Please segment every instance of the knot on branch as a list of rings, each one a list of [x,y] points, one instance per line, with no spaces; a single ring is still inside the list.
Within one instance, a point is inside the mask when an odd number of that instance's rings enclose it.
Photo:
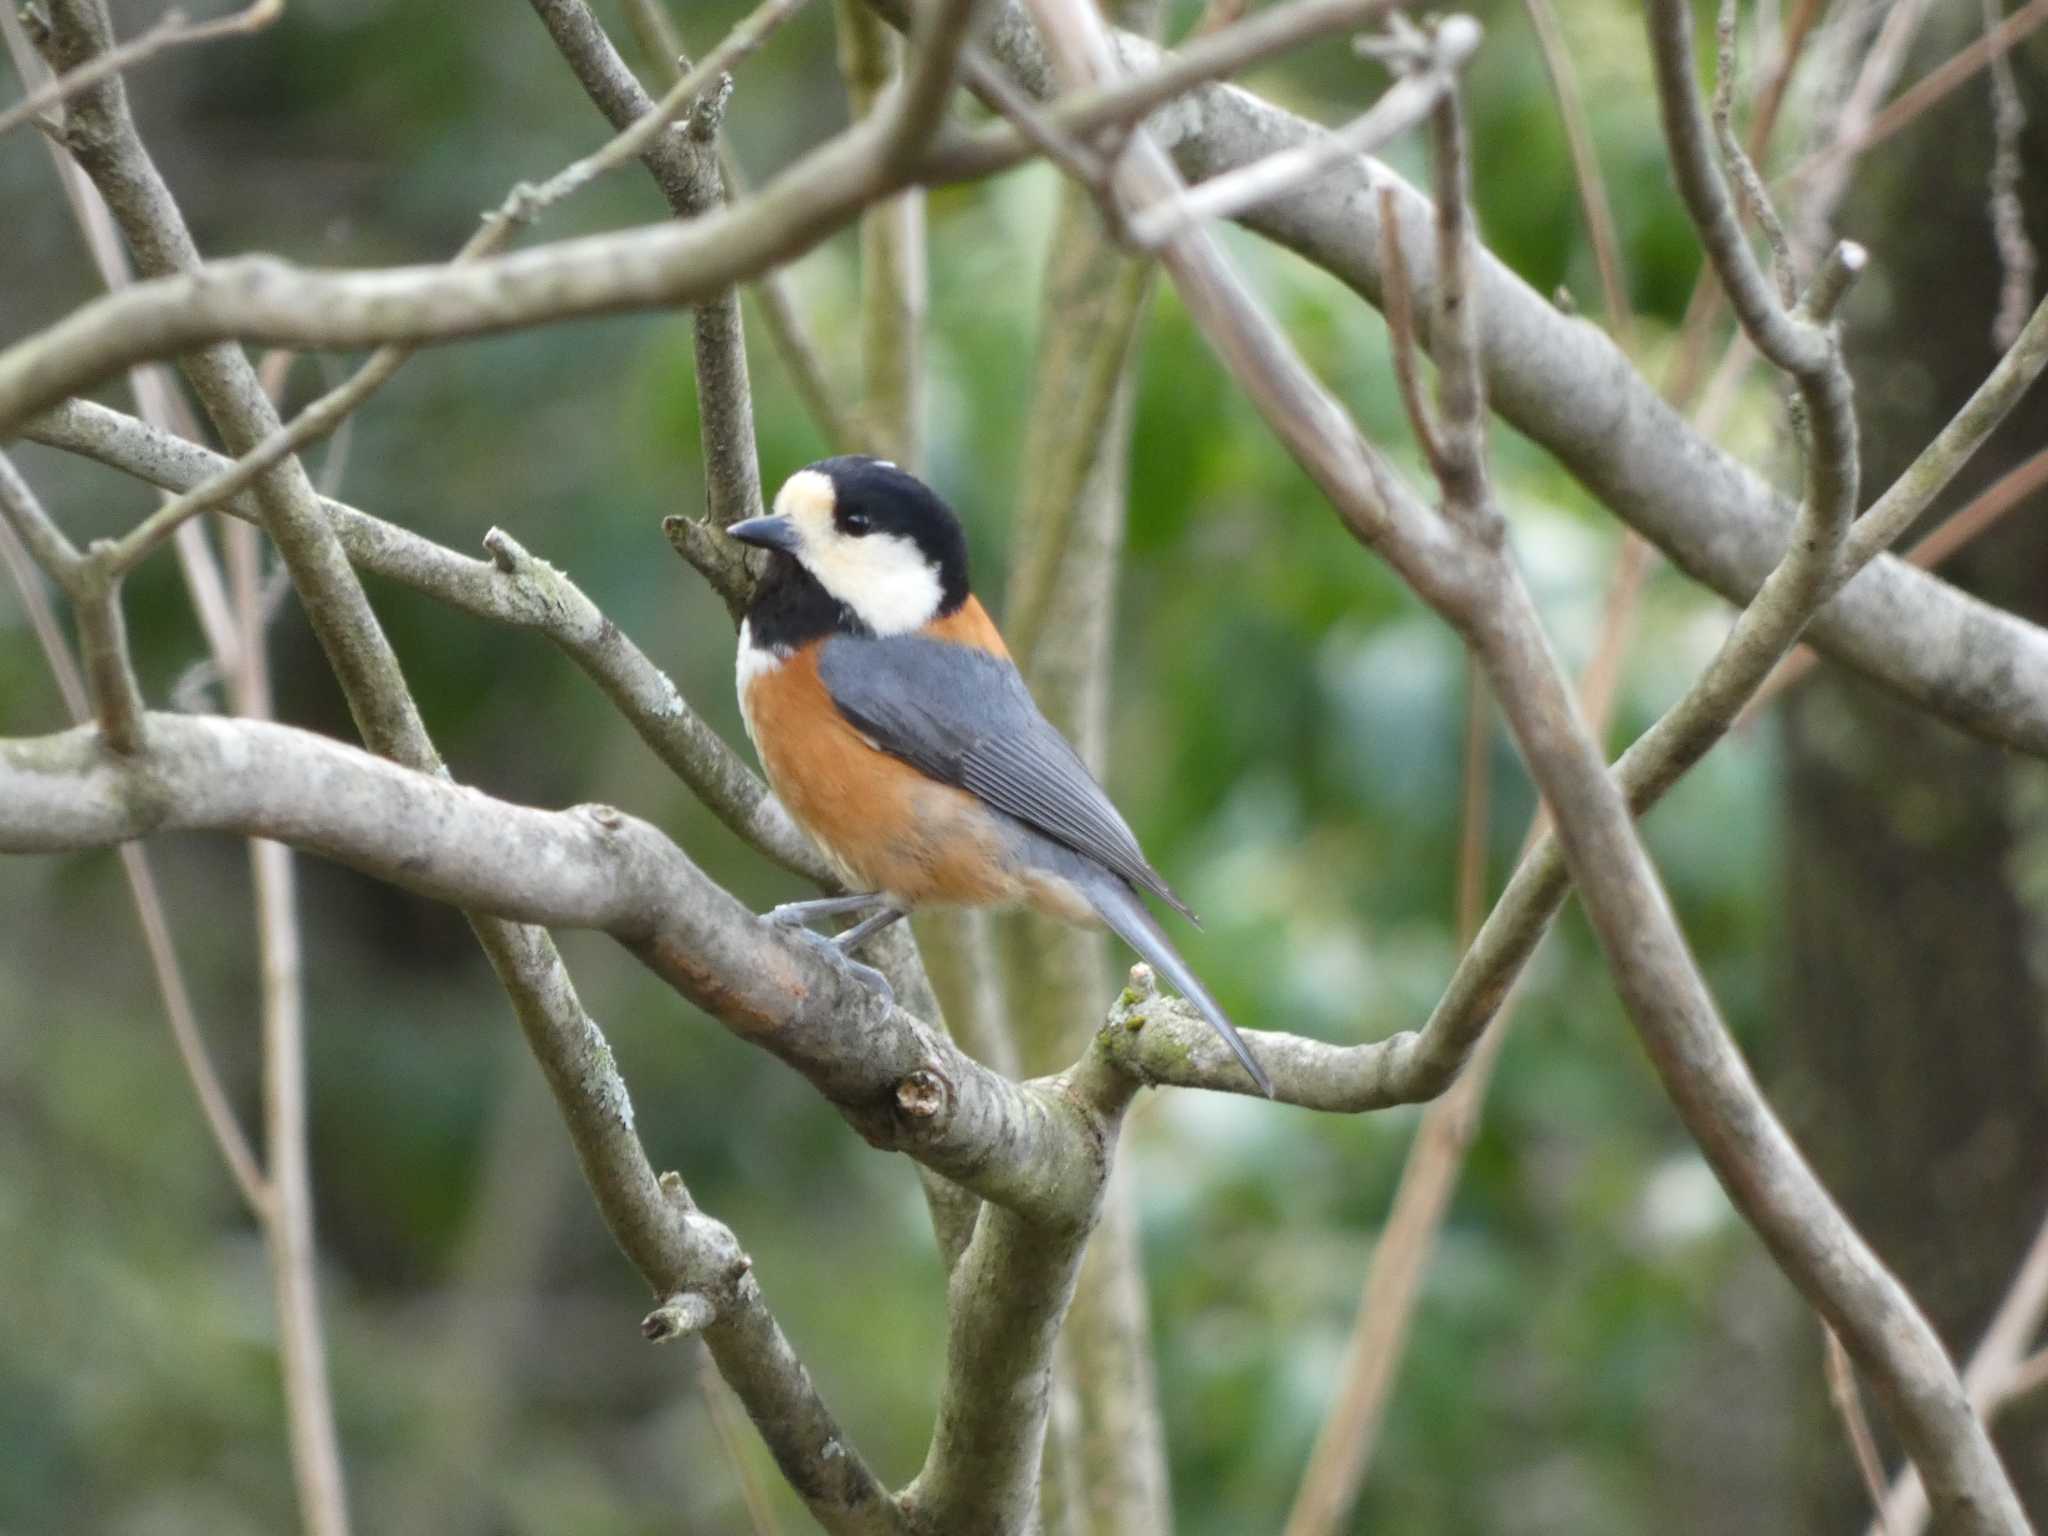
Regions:
[[[914,1070],[897,1082],[894,1092],[895,1103],[900,1117],[911,1126],[921,1131],[934,1128],[949,1117],[954,1097],[954,1087],[946,1076],[928,1067]]]
[[[641,1321],[642,1336],[653,1342],[665,1342],[700,1331],[744,1301],[744,1288],[748,1285],[753,1263],[729,1227],[697,1209],[679,1175],[671,1171],[659,1175],[658,1184],[662,1197],[672,1208],[674,1217],[666,1277],[675,1287],[664,1302]]]
[[[672,515],[663,519],[662,530],[675,551],[698,571],[724,601],[736,620],[744,614],[758,585],[766,559],[725,536],[723,530],[703,519]]]
[[[708,1297],[696,1292],[682,1292],[674,1295],[644,1318],[641,1325],[642,1335],[651,1342],[664,1343],[699,1332],[716,1319],[716,1307]]]
[[[577,812],[585,817],[603,832],[614,833],[625,825],[625,815],[616,808],[602,803],[591,803],[576,808]]]
[[[721,130],[734,88],[734,76],[725,72],[698,97],[690,109],[684,125],[687,137],[700,144],[710,144]]]
[[[1106,1029],[1134,1032],[1143,1028],[1147,1021],[1146,1007],[1158,1000],[1159,994],[1156,975],[1150,965],[1141,962],[1131,966],[1126,986],[1112,1006],[1106,1021]]]

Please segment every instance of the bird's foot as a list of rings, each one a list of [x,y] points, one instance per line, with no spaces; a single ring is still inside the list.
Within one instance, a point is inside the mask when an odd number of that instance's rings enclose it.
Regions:
[[[785,928],[803,928],[816,921],[827,917],[869,911],[885,903],[886,898],[877,893],[862,893],[847,896],[829,897],[780,904],[759,915],[759,921],[766,925]]]
[[[892,986],[882,972],[875,968],[852,958],[838,940],[804,927],[794,927],[791,931],[821,953],[836,967],[880,995],[884,1002],[893,1005],[895,1000]],[[773,921],[773,912],[763,915],[763,922]]]

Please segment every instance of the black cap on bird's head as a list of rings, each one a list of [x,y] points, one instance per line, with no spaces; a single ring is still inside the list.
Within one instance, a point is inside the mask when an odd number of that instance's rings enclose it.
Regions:
[[[886,460],[851,454],[822,460],[792,475],[776,495],[773,514],[736,523],[726,530],[734,538],[775,552],[769,581],[778,586],[776,567],[807,577],[862,628],[877,634],[906,633],[961,607],[969,593],[966,541],[957,517],[941,498],[921,481]]]

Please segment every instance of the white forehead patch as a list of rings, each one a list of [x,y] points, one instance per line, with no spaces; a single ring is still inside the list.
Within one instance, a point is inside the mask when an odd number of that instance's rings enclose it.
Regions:
[[[835,488],[827,476],[805,469],[791,476],[776,496],[775,511],[792,519],[802,536],[794,555],[831,596],[843,603],[874,633],[887,636],[917,630],[936,616],[943,596],[939,573],[914,541],[894,534],[877,533],[855,536],[841,531],[834,522]]]
[[[836,497],[832,482],[823,474],[813,470],[801,470],[789,477],[777,495],[773,510],[778,514],[791,517],[808,539],[830,531]]]

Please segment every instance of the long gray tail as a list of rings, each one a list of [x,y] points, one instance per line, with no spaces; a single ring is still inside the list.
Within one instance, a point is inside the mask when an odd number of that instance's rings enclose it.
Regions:
[[[1220,1006],[1175,949],[1164,930],[1136,892],[1122,879],[1105,871],[1086,884],[1090,902],[1107,926],[1169,981],[1198,1010],[1228,1044],[1265,1097],[1274,1097],[1273,1084]]]

